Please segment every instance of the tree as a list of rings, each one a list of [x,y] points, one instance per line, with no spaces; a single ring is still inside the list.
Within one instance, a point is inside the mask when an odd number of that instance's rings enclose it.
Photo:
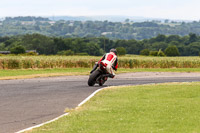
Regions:
[[[121,47],[127,48],[126,49],[128,54],[139,54],[142,49],[144,49],[143,44],[143,43],[136,40],[128,40],[127,42],[126,40],[127,47],[126,45],[122,43]]]
[[[192,33],[190,33],[189,36],[189,43],[196,42],[198,39],[196,34]]]
[[[158,51],[150,51],[150,54],[148,55],[153,56],[157,56],[158,55]]]
[[[56,53],[58,51],[66,50],[69,49],[66,44],[64,39],[62,38],[54,38],[53,40],[54,42],[55,47],[56,45],[56,51],[55,49]]]
[[[171,41],[169,45],[173,46],[173,45],[177,46],[181,44],[177,41],[172,41],[172,43]]]
[[[166,43],[171,43],[169,42],[175,41],[179,42],[181,40],[179,35],[171,35],[166,38]]]
[[[149,49],[144,49],[140,51],[140,55],[143,55],[148,56],[150,52]]]
[[[126,21],[124,22],[129,23],[130,20],[128,18],[124,20]]]
[[[168,46],[168,44],[164,42],[157,42],[153,43],[151,47],[152,47],[153,50],[159,50],[159,49],[163,50],[167,48]]]
[[[165,18],[164,23],[169,23],[169,19],[166,19]]]
[[[0,49],[1,51],[5,50],[5,44],[4,43],[0,43]]]
[[[12,48],[11,49],[11,53],[14,54],[21,54],[25,53],[26,50],[25,49],[22,45],[18,45]]]
[[[118,55],[122,56],[120,55],[125,55],[126,53],[126,49],[123,47],[118,47],[116,48]]]
[[[47,36],[46,36],[39,34],[28,34],[24,36],[23,35],[22,41],[22,45],[26,47],[25,48],[29,49],[30,50],[35,50],[40,54],[44,54],[48,55],[51,54],[55,54],[58,52],[54,49],[56,49],[56,45],[54,45],[54,43],[53,39]]]
[[[166,36],[161,34],[160,34],[154,39],[158,42],[164,42],[166,38]]]
[[[194,42],[188,45],[188,49],[187,49],[190,56],[198,56],[200,51],[200,42]]]
[[[90,55],[97,56],[104,54],[100,52],[102,51],[99,46],[100,45],[95,44],[97,43],[90,42],[89,44],[88,42],[86,46],[87,48],[86,52]]]
[[[166,51],[164,51],[167,56],[180,56],[180,54],[178,49],[175,45],[173,46],[169,46],[164,50]]]

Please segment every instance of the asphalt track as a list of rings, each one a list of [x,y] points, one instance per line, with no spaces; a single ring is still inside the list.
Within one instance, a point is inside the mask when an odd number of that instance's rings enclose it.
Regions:
[[[65,76],[63,77],[40,78],[21,80],[0,80],[0,133],[12,133],[32,126],[37,125],[52,119],[64,113],[65,108],[74,108],[82,101],[86,98],[97,89],[102,88],[97,85],[93,87],[88,87],[87,82],[88,76]],[[172,77],[159,76],[151,77],[135,77],[132,75],[127,76],[122,74],[117,77],[118,78],[108,80],[103,87],[109,86],[128,85],[134,85],[154,83],[175,82],[189,82],[200,81],[200,76],[192,76],[180,77],[182,76]]]

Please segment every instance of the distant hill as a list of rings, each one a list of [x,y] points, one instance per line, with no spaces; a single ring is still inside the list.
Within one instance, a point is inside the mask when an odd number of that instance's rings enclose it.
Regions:
[[[127,19],[130,19],[130,21],[139,22],[150,21],[155,20],[164,21],[164,19],[155,19],[151,18],[139,17],[121,16],[53,16],[51,17],[47,17],[51,20],[56,21],[62,20],[69,21],[71,20],[76,21],[103,21],[118,22],[123,22]]]
[[[24,17],[18,16],[20,17],[7,17],[3,20],[6,21],[50,21],[48,18],[40,17],[28,16]]]
[[[143,21],[147,18],[130,18],[118,16],[86,17],[70,17],[64,16],[48,18],[26,16],[28,17],[7,17],[2,21],[0,21],[0,36],[7,36],[29,34],[38,33],[49,36],[75,37],[101,37],[103,36],[112,39],[135,39],[139,40],[152,38],[160,34],[169,35],[177,35],[184,36],[190,33],[200,34],[200,22],[195,21],[193,22],[187,22],[167,20],[159,20],[154,20]],[[136,22],[137,19],[142,21],[144,22]]]
[[[56,21],[62,20],[69,21],[71,20],[76,21],[89,21],[87,20],[94,21],[107,21],[105,20],[112,22],[123,22],[128,19],[131,21],[136,22],[154,21],[158,21],[163,22],[166,20],[180,22],[192,22],[189,20],[171,20],[167,19],[155,18],[151,18],[136,16],[52,16],[47,18],[51,19],[49,20]]]

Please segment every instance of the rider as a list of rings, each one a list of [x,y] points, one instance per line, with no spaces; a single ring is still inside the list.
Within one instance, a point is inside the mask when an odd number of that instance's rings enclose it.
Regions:
[[[111,49],[109,53],[104,54],[104,55],[99,61],[97,65],[96,63],[93,69],[90,73],[91,73],[96,70],[99,64],[102,63],[104,64],[105,67],[106,65],[106,69],[108,73],[109,73],[111,78],[114,78],[115,74],[113,70],[113,68],[116,72],[118,67],[117,51],[116,49]]]

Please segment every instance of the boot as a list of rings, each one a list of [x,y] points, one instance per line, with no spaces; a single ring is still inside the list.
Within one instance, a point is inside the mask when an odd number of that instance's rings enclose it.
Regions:
[[[111,74],[109,74],[109,76],[110,78],[114,78],[115,75]]]

